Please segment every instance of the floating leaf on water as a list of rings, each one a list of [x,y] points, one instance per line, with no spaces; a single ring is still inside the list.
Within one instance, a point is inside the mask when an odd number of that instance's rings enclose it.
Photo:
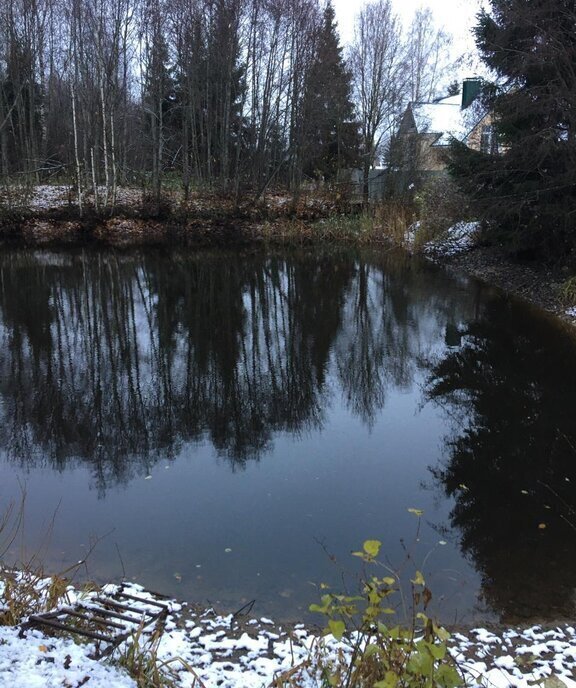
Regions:
[[[466,491],[469,489],[466,485],[462,483],[463,484],[459,484],[459,488]]]
[[[413,514],[419,517],[423,515],[424,511],[420,509],[414,508],[408,508],[408,512]]]
[[[145,478],[145,480],[149,480],[153,477],[151,475],[147,475]]]
[[[546,529],[547,525],[545,523],[541,523],[538,525],[538,529],[542,529],[540,530]]]
[[[437,543],[442,546],[448,545],[447,544],[447,542],[443,540],[441,540]]]
[[[530,493],[526,490],[521,490],[521,492],[523,495],[527,495]]]
[[[179,582],[183,581],[182,580],[182,577],[180,573],[176,572],[174,574],[174,578]]]
[[[232,552],[232,549],[228,547],[229,548],[225,548],[225,553],[229,553]]]
[[[366,540],[363,544],[363,548],[366,553],[367,554],[372,557],[376,557],[380,550],[382,543],[377,540]]]

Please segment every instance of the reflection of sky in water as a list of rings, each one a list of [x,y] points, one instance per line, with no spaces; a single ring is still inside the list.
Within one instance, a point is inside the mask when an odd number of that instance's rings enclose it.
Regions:
[[[2,266],[1,446],[0,498],[5,503],[18,492],[18,480],[26,483],[26,540],[30,549],[41,549],[47,568],[61,569],[82,557],[92,538],[105,536],[91,556],[87,572],[98,581],[125,575],[161,592],[204,603],[210,600],[232,610],[256,597],[258,613],[295,616],[319,595],[311,583],[338,579],[340,570],[359,570],[349,553],[367,538],[379,538],[393,567],[404,561],[406,548],[414,555],[406,574],[422,566],[446,620],[471,620],[490,566],[477,544],[460,553],[461,531],[450,524],[462,501],[457,491],[448,499],[428,468],[444,466],[454,451],[450,438],[464,435],[481,406],[460,408],[456,398],[447,403],[426,403],[432,363],[445,360],[458,369],[458,356],[474,338],[465,331],[492,310],[495,319],[510,306],[474,282],[451,280],[441,272],[369,252],[365,257],[304,253],[287,257],[192,255],[172,261],[167,257],[99,254],[79,256],[67,263],[43,253],[42,264],[31,254],[5,254]],[[416,520],[408,507],[425,510],[419,542],[415,544]],[[538,349],[521,334],[513,344],[535,356]],[[476,574],[470,550],[483,562],[484,573]],[[520,322],[527,312],[514,305]],[[44,537],[56,511],[53,532]]]
[[[337,578],[339,566],[354,571],[356,563],[347,555],[367,537],[381,537],[391,562],[403,561],[399,537],[413,538],[417,519],[406,512],[408,507],[421,507],[433,523],[445,522],[449,505],[434,502],[434,492],[421,489],[419,481],[426,478],[426,463],[437,454],[430,445],[436,423],[431,408],[415,414],[414,399],[404,394],[391,400],[394,411],[383,413],[369,434],[361,423],[339,408],[328,416],[323,432],[307,433],[297,440],[288,435],[275,437],[274,451],[259,462],[249,462],[244,470],[231,471],[228,463],[216,458],[210,444],[186,445],[173,462],[155,464],[148,479],[140,475],[122,487],[110,487],[102,499],[90,486],[91,477],[84,467],[56,474],[49,469],[31,470],[25,477],[27,485],[27,520],[30,529],[48,521],[53,510],[59,508],[47,558],[57,568],[80,557],[90,537],[109,534],[98,546],[91,559],[88,570],[97,577],[118,576],[123,570],[115,547],[117,543],[128,577],[134,576],[151,587],[199,601],[218,600],[230,608],[243,599],[258,598],[261,612],[287,613],[316,599],[311,583]],[[471,600],[462,601],[462,583],[476,578],[451,545],[428,557],[428,570],[433,572],[430,582],[437,594],[455,595],[454,605],[460,609]],[[425,527],[420,544],[413,550],[418,563],[444,536]],[[12,471],[4,463],[2,471],[3,496],[17,490]],[[330,563],[321,545],[338,557],[338,567]],[[175,573],[183,578],[178,584]]]

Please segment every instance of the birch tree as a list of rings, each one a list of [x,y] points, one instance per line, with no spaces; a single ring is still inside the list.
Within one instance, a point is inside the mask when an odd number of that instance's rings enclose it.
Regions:
[[[356,100],[360,120],[362,144],[363,190],[364,201],[368,203],[369,193],[369,173],[381,143],[390,135],[395,124],[404,100],[406,73],[406,67],[399,18],[392,12],[391,0],[377,0],[364,6],[357,17],[353,42],[350,52],[350,61],[353,74]]]

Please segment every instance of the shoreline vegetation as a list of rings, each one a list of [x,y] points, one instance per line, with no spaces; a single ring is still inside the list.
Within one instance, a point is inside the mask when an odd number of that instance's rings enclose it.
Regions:
[[[403,643],[408,653],[400,657],[403,663],[391,666],[385,683],[370,681],[375,639],[362,637],[359,630],[341,630],[336,621],[325,629],[297,624],[276,623],[245,607],[231,615],[165,598],[134,583],[109,584],[101,587],[87,585],[82,589],[57,576],[45,577],[38,572],[0,569],[0,608],[4,614],[0,628],[0,677],[16,686],[80,686],[142,688],[319,688],[348,685],[357,688],[391,685],[413,687],[481,686],[499,688],[528,688],[537,684],[546,688],[572,688],[576,683],[576,629],[570,624],[527,625],[516,627],[488,626],[445,630],[430,620],[416,621],[395,641],[397,632],[403,633],[395,620],[378,632],[376,643],[387,652]],[[164,608],[165,614],[153,625],[145,626],[136,612],[123,611],[130,634],[108,657],[100,654],[105,645],[70,632],[52,631],[28,624],[29,614],[72,609],[89,612],[102,596],[111,597],[119,593],[138,601],[139,607]],[[361,643],[363,671],[350,683],[346,683],[347,670],[354,665],[354,655]]]
[[[97,244],[120,247],[169,244],[191,246],[234,245],[258,241],[278,242],[291,241],[309,242],[339,240],[369,243],[388,241],[392,235],[400,238],[414,216],[413,211],[398,203],[382,204],[376,210],[364,211],[362,202],[337,191],[313,191],[301,194],[296,198],[288,194],[272,193],[256,201],[250,194],[240,201],[231,196],[214,193],[192,193],[186,201],[180,193],[165,193],[159,202],[136,189],[118,190],[118,200],[113,209],[99,210],[85,198],[82,215],[71,187],[40,185],[3,203],[0,194],[0,242],[58,246]]]
[[[399,202],[379,202],[366,209],[360,201],[341,192],[312,190],[294,199],[289,194],[270,193],[255,203],[249,196],[240,203],[230,197],[212,193],[194,193],[185,201],[180,193],[166,193],[159,204],[135,188],[119,189],[114,213],[99,211],[85,201],[82,218],[71,187],[63,185],[41,185],[0,198],[0,246],[17,245],[34,248],[111,247],[117,249],[164,246],[189,248],[230,247],[253,244],[258,245],[333,243],[366,246],[399,247],[413,254],[422,255],[450,270],[462,271],[527,301],[572,325],[576,325],[576,280],[566,265],[550,265],[535,259],[527,260],[514,255],[494,241],[487,240],[478,223],[458,221],[457,209],[451,208],[449,214],[426,198],[420,207]]]

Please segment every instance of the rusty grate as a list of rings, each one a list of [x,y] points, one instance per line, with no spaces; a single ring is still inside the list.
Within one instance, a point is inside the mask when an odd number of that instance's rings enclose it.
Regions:
[[[97,595],[77,604],[48,613],[33,615],[21,626],[22,632],[31,627],[63,631],[73,635],[78,635],[95,641],[95,652],[90,656],[97,658],[107,656],[126,639],[139,628],[146,627],[158,622],[164,622],[168,614],[168,606],[160,602],[128,593],[121,586],[113,595]]]

